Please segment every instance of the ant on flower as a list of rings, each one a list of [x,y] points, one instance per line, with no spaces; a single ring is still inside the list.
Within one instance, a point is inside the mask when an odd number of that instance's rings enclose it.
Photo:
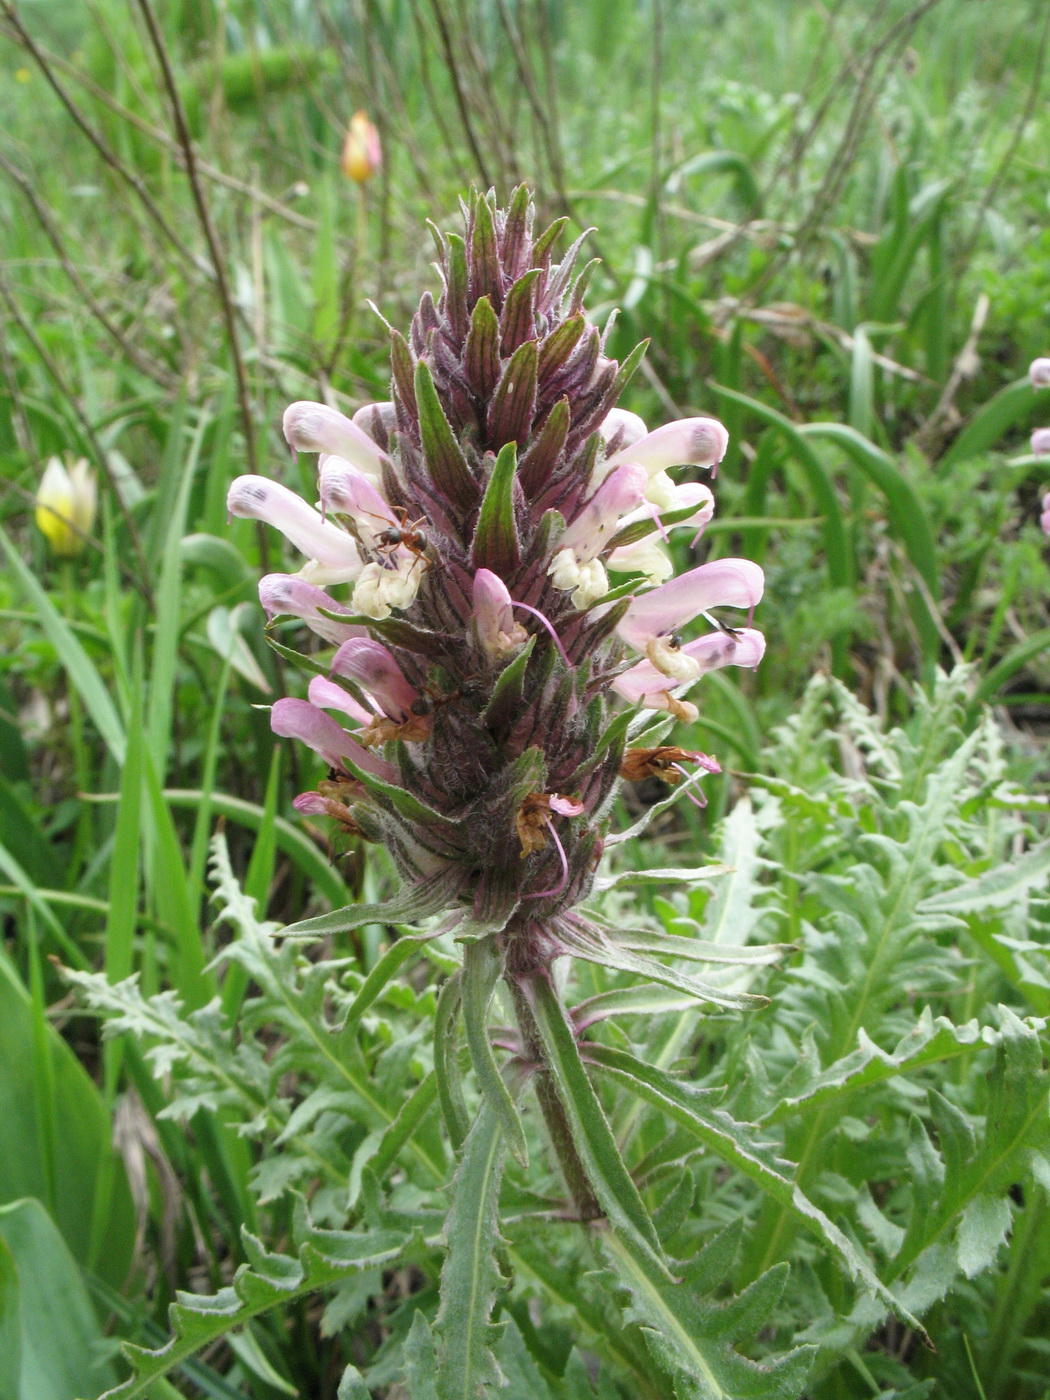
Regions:
[[[432,560],[425,555],[430,543],[428,535],[419,527],[427,522],[425,516],[409,522],[407,510],[401,506],[392,506],[391,511],[397,520],[376,534],[373,547],[375,552],[383,556],[384,567],[393,567],[390,558],[402,544],[417,560],[422,560],[426,568],[432,567]]]

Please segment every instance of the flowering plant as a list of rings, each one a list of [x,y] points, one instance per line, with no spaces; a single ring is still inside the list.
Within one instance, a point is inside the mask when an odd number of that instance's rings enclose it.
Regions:
[[[623,1160],[589,1078],[595,1060],[671,1113],[696,1117],[687,1093],[666,1074],[586,1040],[587,1013],[565,1007],[552,969],[566,955],[638,976],[648,985],[714,1009],[745,1010],[765,1003],[718,972],[705,979],[680,970],[678,962],[769,964],[786,949],[716,946],[643,928],[622,928],[582,904],[619,878],[597,874],[604,849],[630,834],[609,830],[618,782],[659,775],[672,787],[667,806],[718,764],[700,752],[665,742],[675,721],[697,717],[684,692],[713,667],[758,665],[765,647],[749,616],[762,597],[763,571],[745,559],[719,559],[674,576],[666,536],[676,527],[702,534],[715,504],[708,485],[669,474],[680,466],[715,469],[728,443],[721,424],[696,416],[654,430],[615,405],[645,349],[616,364],[582,306],[594,263],[574,272],[582,237],[557,264],[552,256],[564,219],[534,238],[532,205],[523,187],[505,211],[476,194],[465,208],[466,236],[438,235],[442,294],[423,296],[407,340],[391,329],[392,398],[348,417],[322,404],[296,402],[284,414],[284,434],[295,452],[319,452],[319,509],[268,478],[241,476],[229,490],[229,511],[275,525],[308,560],[298,574],[264,577],[259,594],[269,617],[295,616],[336,650],[309,682],[308,697],[278,699],[270,717],[275,733],[301,740],[325,760],[329,776],[295,801],[301,813],[329,816],[347,831],[387,846],[403,884],[384,904],[358,904],[284,928],[282,936],[318,938],[369,923],[432,922],[392,945],[358,996],[373,995],[426,942],[451,934],[465,950],[439,997],[434,1068],[447,1133],[460,1159],[439,1322],[446,1372],[492,1379],[484,1336],[464,1341],[453,1324],[462,1300],[462,1233],[469,1225],[484,1317],[496,1292],[494,1203],[503,1145],[524,1165],[527,1147],[517,1100],[531,1082],[570,1195],[573,1219],[609,1221],[624,1268],[671,1331],[701,1326]],[[858,1253],[815,1206],[795,1206],[853,1274],[910,1322]],[[470,1124],[451,1036],[460,1013],[483,1108]],[[777,1394],[796,1393],[807,1364],[805,1347],[776,1364]],[[487,1022],[501,978],[517,1025],[492,1039]],[[718,869],[647,871],[650,882],[696,884]],[[729,1347],[716,1365],[727,1386],[752,1372]],[[747,609],[743,627],[715,619],[713,608]],[[704,634],[685,641],[681,632],[698,618],[708,623]],[[324,590],[352,584],[347,604]]]

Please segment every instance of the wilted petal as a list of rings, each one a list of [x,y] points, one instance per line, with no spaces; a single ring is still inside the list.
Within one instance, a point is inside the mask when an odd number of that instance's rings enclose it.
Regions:
[[[263,577],[259,584],[259,599],[269,618],[286,614],[298,617],[315,633],[333,644],[338,645],[354,636],[367,636],[366,628],[355,625],[338,623],[322,615],[319,609],[350,614],[343,605],[330,598],[324,590],[295,575],[271,574]]]
[[[385,646],[369,637],[350,640],[340,647],[332,661],[332,672],[356,682],[373,697],[387,716],[394,719],[402,719],[412,713],[412,706],[419,698],[419,692],[406,680],[393,656]]]
[[[322,452],[341,457],[375,480],[381,480],[383,465],[391,460],[379,448],[370,436],[342,413],[325,405],[309,401],[298,401],[289,406],[283,417],[283,430],[286,439],[295,451]]]
[[[715,466],[724,456],[728,443],[728,435],[723,425],[716,420],[705,417],[694,417],[681,420],[662,426],[630,446],[622,448],[603,464],[606,471],[628,462],[642,465],[650,476],[678,465]]]
[[[620,636],[638,650],[645,651],[651,639],[669,636],[704,611],[720,606],[752,608],[761,600],[764,582],[763,570],[751,561],[740,559],[722,559],[699,566],[633,599],[618,628]]]
[[[1033,432],[1031,436],[1031,452],[1038,456],[1050,456],[1050,428],[1041,428]]]
[[[310,559],[309,576],[312,583],[320,585],[351,581],[361,572],[362,562],[356,543],[344,530],[322,520],[319,513],[284,485],[259,476],[248,475],[237,478],[231,485],[226,504],[231,515],[262,520],[281,531],[298,550]]]
[[[644,499],[648,479],[643,467],[633,464],[629,464],[616,469],[607,476],[569,525],[560,541],[561,548],[572,549],[578,561],[584,563],[596,557],[616,531],[622,517],[633,511]]]
[[[396,771],[392,765],[355,741],[349,733],[333,719],[308,701],[295,698],[282,698],[273,705],[271,711],[271,729],[277,736],[298,739],[319,754],[331,768],[343,769],[343,758],[348,758],[361,769],[387,781],[393,780]]]
[[[375,717],[374,712],[367,709],[339,685],[319,675],[314,675],[308,687],[308,697],[311,703],[321,709],[333,709],[345,714],[364,725],[370,724]]]
[[[549,804],[550,810],[561,815],[572,817],[580,815],[584,810],[584,805],[581,801],[554,793],[549,795]]]
[[[765,650],[765,637],[755,629],[739,629],[735,638],[726,633],[716,632],[687,643],[679,650],[696,667],[693,679],[710,671],[729,665],[754,669],[760,662]],[[611,685],[619,694],[632,703],[643,701],[651,708],[666,708],[656,697],[673,689],[679,682],[659,670],[649,661],[642,661],[617,677]]]
[[[297,795],[293,800],[293,806],[295,810],[304,815],[327,815],[328,807],[330,800],[323,797],[319,792],[309,791]]]
[[[1029,375],[1032,386],[1036,389],[1050,387],[1050,358],[1040,357],[1033,361],[1029,370]]]
[[[502,580],[492,571],[482,568],[475,573],[472,596],[474,617],[479,643],[489,661],[498,661],[527,640],[527,631],[513,616],[511,595]]]

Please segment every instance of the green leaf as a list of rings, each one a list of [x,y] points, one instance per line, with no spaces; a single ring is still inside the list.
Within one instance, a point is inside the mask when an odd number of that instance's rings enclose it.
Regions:
[[[917,913],[963,915],[980,913],[1017,906],[1018,898],[1034,885],[1046,887],[1046,872],[1050,869],[1050,840],[1029,850],[1021,857],[987,871],[954,887],[929,896],[917,906]]]
[[[444,1229],[448,1250],[441,1274],[439,1310],[435,1325],[438,1350],[435,1381],[438,1400],[477,1400],[490,1385],[499,1385],[500,1373],[490,1350],[503,1330],[489,1321],[497,1295],[506,1285],[494,1257],[499,1243],[499,1198],[504,1136],[498,1116],[487,1103],[481,1110],[467,1138],[462,1159],[452,1184],[452,1203]]]
[[[456,1044],[456,1031],[461,1000],[462,971],[457,969],[444,983],[438,996],[434,1029],[434,1069],[441,1112],[452,1147],[458,1153],[467,1135],[470,1122],[463,1097]]]
[[[499,450],[513,443],[524,445],[531,427],[536,405],[538,353],[535,340],[526,340],[503,366],[500,381],[489,402],[487,421],[488,438],[493,448]]]
[[[762,1116],[760,1122],[774,1124],[797,1113],[828,1106],[846,1095],[897,1075],[910,1074],[929,1065],[970,1053],[979,1048],[996,1043],[998,1036],[991,1028],[980,1029],[976,1020],[957,1026],[945,1017],[934,1018],[927,1006],[911,1030],[904,1035],[892,1052],[883,1051],[861,1027],[857,1035],[858,1048],[815,1074],[803,1090],[778,1099],[777,1104]]]
[[[790,445],[809,482],[817,507],[824,518],[824,538],[829,581],[833,587],[851,587],[854,581],[854,568],[839,500],[833,484],[823,464],[797,426],[775,409],[738,391],[715,385],[714,389],[719,395],[747,408],[763,422],[777,429]]]
[[[385,902],[349,905],[325,914],[299,921],[280,930],[281,938],[321,938],[372,923],[406,924],[441,912],[452,904],[464,879],[464,871],[449,865],[438,875],[404,888]]]
[[[667,1281],[622,1239],[612,1235],[603,1242],[603,1249],[615,1269],[616,1280],[630,1296],[625,1320],[639,1324],[656,1359],[673,1378],[676,1400],[775,1400],[796,1400],[803,1389],[817,1349],[803,1346],[760,1365],[746,1359],[734,1349],[732,1342],[757,1333],[767,1321],[788,1278],[785,1265],[767,1272],[740,1295],[722,1303],[705,1302],[699,1294],[713,1291],[728,1275],[739,1234],[731,1227],[713,1239],[687,1267],[683,1280]]]
[[[119,766],[123,764],[126,747],[126,737],[114,704],[98,672],[68,624],[58,611],[32,571],[26,566],[6,533],[0,527],[0,541],[11,568],[32,603],[42,627],[69,676],[107,747]]]
[[[543,1041],[558,1096],[572,1125],[573,1142],[596,1196],[615,1231],[629,1242],[632,1254],[643,1258],[656,1275],[670,1282],[672,1277],[663,1258],[656,1231],[627,1169],[581,1059],[575,1036],[558,993],[545,976],[526,982],[524,989]]]
[[[298,1255],[270,1254],[250,1232],[241,1232],[248,1263],[240,1265],[231,1284],[212,1296],[181,1292],[169,1308],[170,1341],[157,1351],[124,1342],[123,1353],[134,1369],[131,1377],[99,1400],[133,1400],[148,1395],[158,1380],[197,1351],[266,1312],[371,1269],[393,1266],[404,1248],[404,1237],[393,1231],[330,1231],[315,1228],[301,1203],[296,1208],[293,1232],[298,1246]]]
[[[485,491],[472,543],[472,563],[474,568],[488,568],[501,577],[507,576],[520,563],[520,545],[515,518],[514,501],[517,454],[516,442],[510,441],[499,452]]]
[[[439,1400],[435,1384],[437,1362],[434,1341],[430,1326],[425,1315],[417,1309],[414,1314],[411,1326],[403,1348],[404,1377],[407,1388],[409,1400]]]
[[[173,476],[178,476],[178,484],[167,520],[156,594],[156,617],[145,721],[147,745],[158,778],[162,783],[167,771],[172,735],[172,717],[176,685],[182,594],[182,566],[181,547],[192,489],[204,436],[210,420],[209,414],[202,412],[180,475],[178,469],[182,440],[181,413],[171,423],[173,465]]]
[[[416,363],[414,382],[422,445],[428,471],[438,491],[463,511],[469,510],[477,500],[478,488],[467,462],[454,436],[438,397],[429,367],[423,359]]]
[[[93,1396],[114,1381],[113,1367],[105,1357],[99,1324],[79,1270],[56,1226],[38,1200],[27,1199],[0,1206],[0,1392],[6,1400],[71,1400],[78,1396]]]
[[[731,873],[731,867],[717,863],[700,867],[688,868],[629,869],[595,880],[595,892],[603,892],[635,885],[658,885],[666,883],[676,883],[693,884],[717,878]]]
[[[995,447],[1016,424],[1031,416],[1034,410],[1050,403],[1050,391],[1035,391],[1027,377],[1013,382],[1002,389],[987,403],[977,410],[936,465],[938,473],[944,474],[953,466]]]
[[[482,723],[491,730],[497,730],[507,725],[519,715],[524,692],[524,681],[530,658],[537,640],[536,635],[532,633],[511,662],[499,675],[489,700],[481,716]]]
[[[40,1078],[33,1065],[33,1007],[29,996],[5,956],[0,956],[0,1147],[0,1201],[48,1196],[47,1171],[37,1126],[41,1115],[46,1113],[55,1125],[56,1139],[52,1179],[55,1222],[75,1260],[90,1267],[94,1245],[97,1249],[96,1271],[116,1287],[124,1283],[135,1237],[134,1214],[124,1166],[111,1145],[111,1121],[98,1091],[66,1042],[51,1026],[46,1026],[45,1049],[50,1061],[45,1080],[50,1083],[51,1103],[39,1100]]]
[[[463,1018],[472,1065],[483,1095],[495,1115],[514,1158],[524,1170],[528,1164],[528,1154],[524,1131],[519,1114],[496,1061],[489,1038],[486,1019],[489,1005],[502,970],[500,955],[493,934],[465,945],[462,983]]]
[[[348,1365],[344,1372],[337,1389],[336,1400],[371,1400],[371,1394],[359,1370],[354,1365]]]
[[[465,349],[464,370],[476,396],[483,401],[487,402],[498,380],[500,369],[500,341],[499,322],[489,298],[485,296],[478,299],[473,310]]]
[[[754,1142],[747,1125],[735,1122],[729,1114],[711,1104],[711,1092],[699,1091],[623,1051],[604,1046],[588,1045],[587,1053],[592,1062],[613,1081],[652,1104],[726,1162],[754,1181],[763,1191],[796,1216],[838,1260],[845,1271],[899,1318],[925,1336],[921,1325],[883,1285],[868,1262],[844,1234],[820,1209],[811,1203],[787,1173],[791,1165],[774,1157],[768,1148]]]
[[[690,995],[698,1002],[711,1004],[733,1010],[753,1010],[769,1005],[768,998],[755,994],[731,991],[668,967],[654,960],[621,947],[596,926],[590,932],[578,924],[562,932],[562,941],[571,955],[599,965],[634,974]]]

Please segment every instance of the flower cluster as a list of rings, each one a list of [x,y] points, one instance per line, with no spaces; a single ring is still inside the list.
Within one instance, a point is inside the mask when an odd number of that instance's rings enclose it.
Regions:
[[[1034,360],[1030,366],[1029,375],[1033,389],[1050,388],[1050,358],[1042,357]],[[1050,428],[1041,428],[1034,431],[1031,437],[1031,447],[1033,454],[1050,458]],[[1050,490],[1042,497],[1042,511],[1040,519],[1041,527],[1045,534],[1050,535]]]
[[[763,592],[763,571],[747,559],[718,559],[676,576],[666,541],[675,528],[701,535],[715,507],[707,484],[671,475],[678,467],[715,469],[727,446],[726,430],[710,417],[691,417],[655,429],[615,406],[645,347],[619,365],[606,354],[606,337],[585,316],[582,298],[594,264],[575,272],[582,237],[557,264],[552,256],[564,219],[534,238],[532,205],[523,187],[505,211],[478,194],[465,206],[466,236],[440,235],[441,296],[424,295],[407,339],[391,331],[392,397],[347,417],[322,403],[294,402],[284,414],[283,431],[294,452],[319,453],[317,509],[275,481],[246,475],[231,485],[229,510],[277,527],[307,559],[299,573],[264,577],[259,594],[269,618],[293,615],[336,650],[303,699],[280,699],[272,708],[273,730],[308,744],[328,765],[330,777],[296,804],[386,845],[411,889],[436,888],[462,929],[499,932],[541,963],[558,951],[558,924],[590,891],[617,782],[656,773],[677,783],[686,761],[717,769],[703,754],[658,744],[624,751],[634,711],[610,700],[665,713],[663,724],[697,717],[682,691],[714,667],[758,665],[765,643],[749,619]],[[727,626],[711,610],[727,606],[745,611],[745,626]],[[708,620],[705,634],[685,641],[682,631],[700,617]],[[325,590],[347,584],[346,603]]]

